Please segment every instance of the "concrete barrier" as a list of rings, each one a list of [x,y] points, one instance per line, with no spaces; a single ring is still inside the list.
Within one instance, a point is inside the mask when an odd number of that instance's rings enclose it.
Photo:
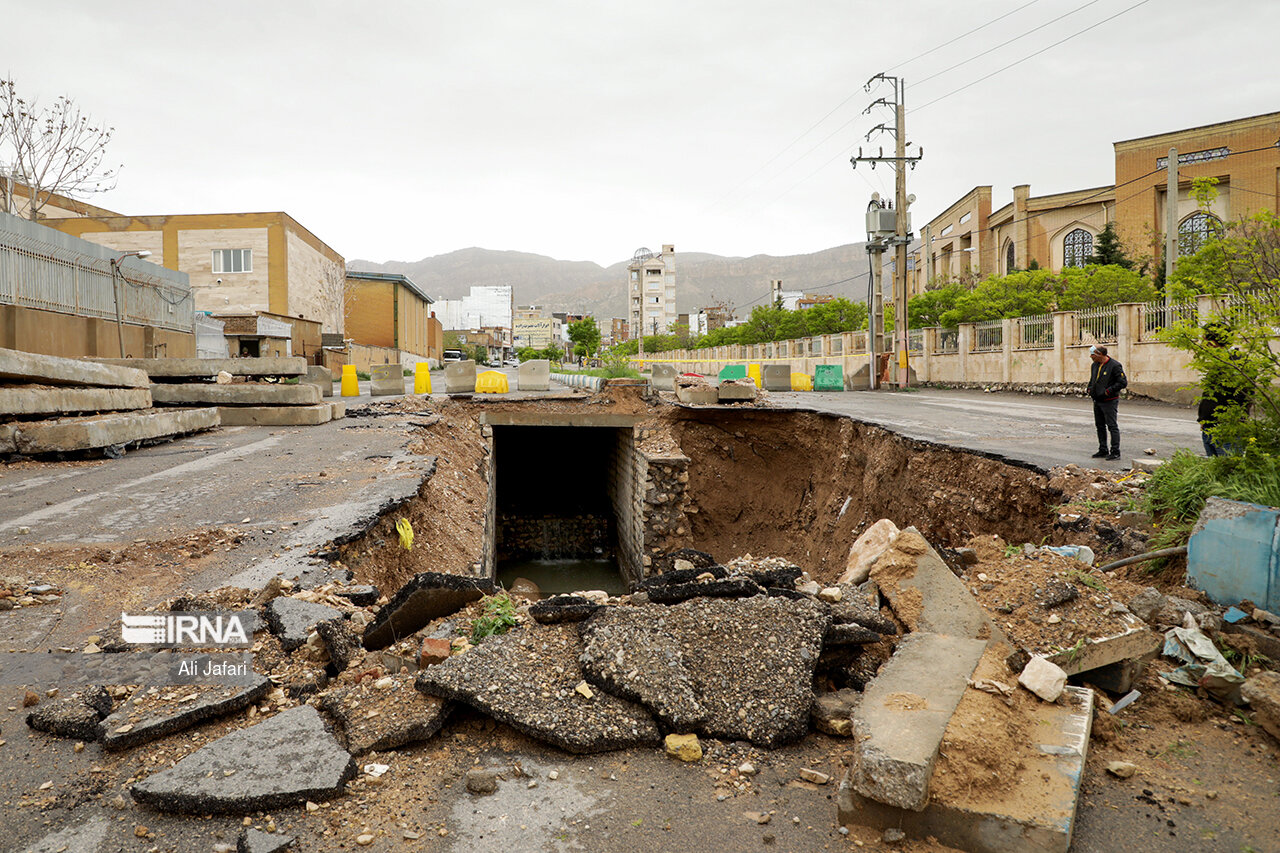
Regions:
[[[790,373],[790,386],[792,391],[813,391],[813,383],[812,379],[808,374],[796,372]]]
[[[519,391],[547,391],[550,387],[550,361],[543,359],[536,359],[523,362],[519,365],[517,375],[517,386]]]
[[[746,366],[747,377],[752,379],[758,391],[763,387],[761,365],[756,363],[751,363]]]
[[[655,390],[666,391],[675,391],[674,381],[677,371],[676,365],[670,364],[654,364],[652,367],[651,382],[652,386]]]
[[[762,382],[764,390],[773,391],[792,391],[791,378],[791,369],[789,364],[765,364],[762,370]]]
[[[370,369],[371,377],[370,396],[405,395],[405,385],[402,367],[397,363],[395,364],[372,365]]]
[[[843,392],[845,388],[843,370],[840,365],[828,364],[815,365],[814,386],[814,391],[835,392]]]
[[[333,397],[333,372],[326,367],[308,364],[306,376],[300,381],[304,384],[313,385],[320,389],[321,397]]]
[[[445,392],[449,394],[467,394],[474,393],[476,384],[476,366],[473,360],[465,360],[461,361],[448,363],[445,368]]]
[[[728,364],[721,368],[718,374],[718,381],[721,382],[728,380],[747,378],[747,364]]]

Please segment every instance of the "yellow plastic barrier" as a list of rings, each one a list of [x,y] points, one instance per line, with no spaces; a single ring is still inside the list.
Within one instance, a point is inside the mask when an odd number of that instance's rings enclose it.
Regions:
[[[429,364],[425,362],[418,362],[415,364],[414,385],[414,394],[428,394],[432,393],[432,389],[429,370]]]
[[[813,391],[813,386],[812,378],[808,374],[793,372],[791,375],[791,391]]]
[[[342,397],[357,396],[360,394],[356,369],[355,365],[344,365],[342,372],[340,393]]]
[[[753,380],[757,389],[763,388],[761,366],[760,364],[752,363],[747,365],[747,376]]]
[[[507,376],[500,372],[491,370],[479,374],[476,379],[475,393],[508,393],[509,385]]]

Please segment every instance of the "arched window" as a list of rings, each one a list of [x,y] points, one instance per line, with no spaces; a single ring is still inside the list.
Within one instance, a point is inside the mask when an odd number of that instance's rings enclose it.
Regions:
[[[1066,235],[1063,242],[1064,267],[1083,267],[1093,252],[1093,234],[1081,228],[1077,228]]]
[[[1215,216],[1198,211],[1183,220],[1178,229],[1178,255],[1183,256],[1192,255],[1199,251],[1211,237],[1215,237],[1220,233],[1221,223]]]
[[[1016,256],[1015,245],[1013,241],[1009,241],[1007,245],[1006,254],[1006,266],[1005,273],[1009,274],[1015,271],[1016,267]]]

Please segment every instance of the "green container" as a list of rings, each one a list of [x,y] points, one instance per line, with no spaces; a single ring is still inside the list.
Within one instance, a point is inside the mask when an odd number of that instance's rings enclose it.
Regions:
[[[717,380],[722,382],[727,380],[742,379],[747,378],[747,368],[745,364],[731,364],[723,367],[720,371]]]
[[[840,365],[817,365],[815,369],[814,386],[814,391],[844,391],[844,381],[843,370]]]

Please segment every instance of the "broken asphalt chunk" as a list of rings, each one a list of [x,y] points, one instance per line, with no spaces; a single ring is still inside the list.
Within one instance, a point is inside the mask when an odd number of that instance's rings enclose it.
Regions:
[[[424,693],[464,703],[537,739],[575,753],[593,753],[657,743],[660,738],[655,721],[641,705],[601,692],[588,699],[574,689],[584,679],[578,661],[582,646],[576,625],[539,626],[535,624],[512,630],[420,672],[414,685]]]
[[[329,675],[337,675],[344,671],[352,660],[363,653],[360,635],[349,620],[340,617],[316,623],[315,629],[324,645],[329,657]]]
[[[252,828],[245,828],[238,839],[237,853],[279,853],[288,849],[294,842],[294,837],[285,835],[265,832]]]
[[[26,718],[27,726],[57,736],[89,741],[98,740],[100,720],[112,711],[112,699],[104,687],[92,686],[72,695],[39,705]]]
[[[439,698],[425,695],[414,689],[410,679],[393,676],[394,689],[371,689],[371,679],[366,679],[359,685],[334,689],[321,695],[318,706],[337,722],[341,737],[352,754],[360,755],[373,751],[384,751],[431,738],[439,731],[453,706]]]
[[[364,635],[364,647],[371,650],[382,649],[399,639],[409,636],[437,618],[452,614],[466,605],[496,591],[492,580],[431,572],[416,575],[400,589],[366,629]]]
[[[542,624],[554,624],[583,621],[600,609],[601,605],[581,596],[571,595],[557,595],[537,602],[530,606],[529,613],[534,620]]]
[[[301,647],[307,640],[313,626],[320,622],[344,617],[342,611],[324,605],[288,597],[279,597],[271,600],[266,609],[266,616],[272,632],[279,638],[281,646],[287,653]]]
[[[699,598],[666,608],[607,608],[582,625],[583,669],[590,681],[605,690],[643,703],[671,729],[749,742],[772,749],[806,734],[813,700],[812,679],[830,617],[814,602],[759,596],[739,601]]]
[[[191,727],[203,721],[238,711],[260,700],[271,689],[271,682],[264,676],[254,673],[252,685],[244,686],[213,687],[203,686],[171,686],[159,688],[165,692],[158,696],[145,687],[139,690],[101,723],[101,740],[105,750],[119,750],[143,744]]]
[[[325,727],[317,709],[305,705],[292,708],[254,726],[232,732],[132,786],[131,793],[135,801],[162,811],[197,814],[216,813],[242,813],[279,808],[309,800],[318,801],[337,796],[356,772],[356,763]]]

